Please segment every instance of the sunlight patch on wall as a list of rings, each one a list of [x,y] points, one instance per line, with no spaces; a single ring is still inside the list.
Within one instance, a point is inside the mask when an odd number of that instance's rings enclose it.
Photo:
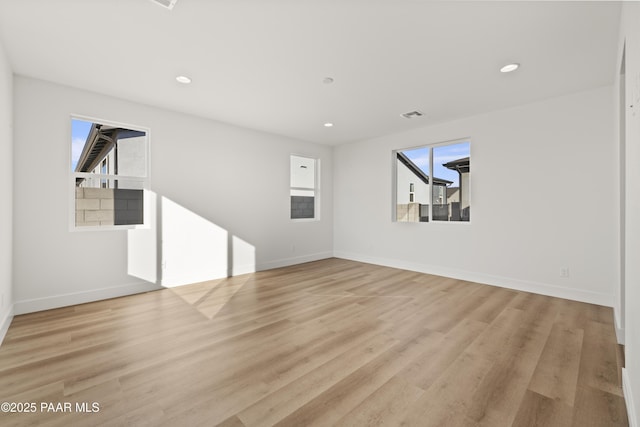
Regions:
[[[219,226],[166,198],[162,196],[161,203],[161,223],[162,279],[162,286],[169,287],[199,282],[228,276],[228,232]]]
[[[148,191],[150,228],[128,230],[128,274],[171,289],[173,293],[210,319],[226,307],[232,299],[244,286],[256,270],[256,247],[244,240],[231,234],[225,229],[171,200]]]
[[[150,227],[142,229],[133,229],[127,230],[127,244],[128,274],[152,283],[159,283],[158,259],[157,218],[156,211],[157,195],[151,191],[145,190],[145,197],[148,201],[147,205],[148,209]]]
[[[252,273],[256,271],[255,267],[256,263],[255,247],[252,245],[236,236],[232,236],[231,241],[231,249],[232,257],[230,276],[234,276],[242,274]]]

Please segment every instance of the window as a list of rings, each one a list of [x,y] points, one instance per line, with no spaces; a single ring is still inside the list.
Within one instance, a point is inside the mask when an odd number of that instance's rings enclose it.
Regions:
[[[71,185],[73,193],[73,202],[71,224],[72,229],[134,228],[145,224],[145,203],[144,190],[148,188],[148,131],[121,125],[88,119],[71,117]]]
[[[402,222],[428,222],[430,218],[434,221],[460,222],[470,220],[470,141],[466,140],[449,142],[394,151],[394,161],[396,168],[395,179],[396,199],[394,209],[395,221]],[[410,188],[407,195],[406,187]]]
[[[318,180],[318,166],[319,160],[313,158],[291,155],[290,160],[290,219],[317,219],[318,199],[318,188],[317,184]]]

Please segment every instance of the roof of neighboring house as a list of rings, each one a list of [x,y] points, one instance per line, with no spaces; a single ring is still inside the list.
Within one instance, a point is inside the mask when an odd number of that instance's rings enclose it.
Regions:
[[[451,197],[459,191],[459,187],[447,187],[447,198]]]
[[[76,167],[75,172],[88,172],[93,170],[109,153],[119,139],[141,136],[145,134],[144,132],[93,123],[88,134],[87,138]]]
[[[470,170],[470,158],[468,157],[464,157],[466,158],[462,158],[455,160],[446,163],[442,165],[447,168],[452,170],[456,170],[462,173],[468,173]]]
[[[426,184],[429,184],[429,176],[426,174],[414,163],[403,153],[398,151],[397,154],[397,159],[401,161],[404,165],[420,179]],[[451,181],[435,177],[434,178],[434,184],[439,185],[444,185],[444,186],[454,183]]]

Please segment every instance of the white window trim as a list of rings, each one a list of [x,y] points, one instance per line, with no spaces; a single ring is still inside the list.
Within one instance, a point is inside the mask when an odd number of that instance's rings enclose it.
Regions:
[[[147,127],[77,114],[70,114],[68,122],[68,132],[67,145],[68,149],[67,158],[68,159],[67,170],[69,175],[68,218],[68,228],[70,232],[101,231],[106,231],[140,229],[149,229],[151,216],[150,213],[151,206],[149,194],[151,190],[150,184],[151,178],[150,160],[151,154],[150,146],[151,138],[151,130]],[[145,163],[146,176],[142,177],[137,176],[96,174],[81,172],[74,172],[72,169],[72,134],[71,123],[73,119],[136,130],[145,132],[146,136],[146,165]],[[88,176],[100,179],[102,178],[133,181],[138,181],[142,183],[143,195],[143,224],[127,225],[76,226],[76,206],[75,177]]]

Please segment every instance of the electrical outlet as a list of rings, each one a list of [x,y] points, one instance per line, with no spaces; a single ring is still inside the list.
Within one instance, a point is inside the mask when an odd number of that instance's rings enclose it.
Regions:
[[[560,277],[563,278],[569,278],[570,274],[569,273],[569,268],[567,267],[562,267],[560,270]]]

